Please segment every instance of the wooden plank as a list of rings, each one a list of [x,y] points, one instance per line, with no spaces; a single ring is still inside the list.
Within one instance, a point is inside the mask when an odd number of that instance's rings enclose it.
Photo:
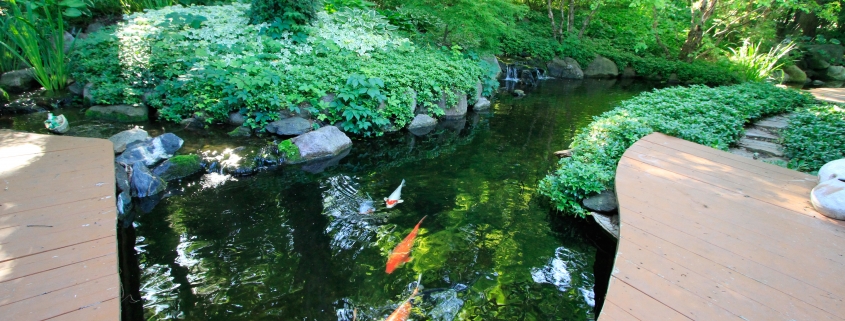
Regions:
[[[614,275],[610,280],[608,294],[606,297],[605,306],[609,303],[619,306],[627,313],[640,320],[684,321],[691,320],[688,317],[649,296],[620,279]],[[600,321],[604,321],[600,315]]]
[[[93,202],[99,202],[103,204],[110,203],[116,204],[115,193],[114,188],[102,187],[83,189],[75,192],[71,191],[38,197],[33,197],[26,200],[14,201],[8,201],[0,204],[0,216],[13,214],[27,211],[54,208],[60,209],[72,204],[75,206],[84,206],[80,203]]]
[[[622,308],[611,302],[606,302],[602,307],[598,320],[599,321],[641,321],[638,319],[624,310]]]
[[[8,130],[0,130],[0,142],[2,142],[2,146],[0,146],[0,158],[32,154],[43,154],[58,151],[63,151],[81,148],[95,147],[99,149],[104,149],[107,144],[113,154],[113,145],[110,141],[102,139],[81,137],[71,137],[52,135],[44,135],[19,132]],[[23,146],[34,146],[38,148],[37,153],[29,148],[19,148]]]
[[[101,188],[106,192],[115,190],[115,183],[103,181],[108,178],[102,174],[103,168],[98,167],[82,171],[76,171],[58,176],[24,177],[13,179],[4,188],[3,198],[7,200],[25,200],[30,199],[34,196],[33,191],[37,190],[39,195],[45,195],[60,194],[64,192],[79,192],[80,190],[92,188]]]
[[[114,236],[115,232],[103,227],[111,227],[116,225],[116,219],[113,209],[112,212],[106,212],[102,217],[83,220],[84,224],[55,231],[45,232],[40,234],[36,237],[29,237],[25,238],[17,237],[13,234],[2,233],[16,238],[2,245],[2,251],[0,251],[0,262],[19,258],[40,253],[83,243],[99,239],[108,236]],[[1,233],[0,238],[5,237]],[[0,230],[2,232],[9,229]]]
[[[79,285],[88,281],[119,273],[114,263],[117,262],[117,253],[111,253],[106,255],[43,272],[35,275],[0,281],[0,307],[17,302],[37,297],[44,294]]]
[[[120,302],[118,302],[118,298],[113,298],[107,300],[66,313],[45,319],[45,320],[64,321],[93,320],[117,320],[120,316]]]
[[[41,320],[93,306],[119,297],[119,285],[117,273],[83,283],[79,285],[44,294],[33,299],[25,300],[6,305],[0,306],[0,314],[9,320]],[[113,316],[112,321],[120,317]]]
[[[724,269],[710,261],[703,265],[693,266],[688,267],[652,252],[629,239],[619,245],[617,260],[625,260],[661,277],[675,285],[685,289],[727,310],[749,319],[768,320],[778,319],[813,320],[842,320],[842,318],[784,294],[771,288],[763,287],[761,292],[748,291],[749,288],[761,289],[758,282],[741,275],[726,275],[721,279],[714,279],[707,271],[711,269]]]
[[[47,271],[60,268],[74,263],[88,260],[110,254],[116,253],[117,245],[116,240],[110,236],[99,239],[53,250],[0,263],[0,282],[13,279],[35,275]]]
[[[755,298],[773,308],[787,314],[813,313],[812,309],[818,309],[835,316],[842,316],[845,309],[841,298],[836,298],[833,294],[811,286],[799,280],[771,269],[767,266],[746,260],[725,251],[726,259],[718,262],[707,258],[709,252],[692,252],[701,246],[690,246],[691,250],[686,249],[684,244],[676,244],[628,224],[625,242],[620,242],[620,250],[625,243],[625,251],[632,252],[631,248],[638,252],[646,250],[705,277],[717,284],[730,288],[747,296]],[[713,247],[708,251],[720,251],[720,249]],[[821,313],[820,320],[825,318]]]

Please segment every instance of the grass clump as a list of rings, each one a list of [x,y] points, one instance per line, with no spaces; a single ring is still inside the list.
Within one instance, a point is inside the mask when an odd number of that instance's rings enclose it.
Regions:
[[[845,158],[845,109],[841,106],[830,104],[819,104],[797,111],[790,120],[788,127],[781,132],[785,154],[790,159],[786,167],[797,170],[808,172],[816,172],[826,163],[838,159]]]
[[[625,150],[641,138],[653,132],[659,132],[725,151],[743,135],[743,125],[762,116],[790,111],[810,103],[812,99],[806,95],[793,90],[783,89],[764,83],[745,83],[738,85],[713,88],[703,86],[677,87],[655,90],[622,102],[618,107],[595,118],[591,124],[579,130],[570,146],[572,157],[560,159],[558,169],[541,180],[539,188],[541,194],[550,197],[558,210],[582,217],[587,216],[587,212],[579,202],[588,196],[613,187],[617,164]]]
[[[300,158],[300,151],[298,147],[289,139],[283,141],[278,144],[278,150],[280,154],[284,157],[286,161],[291,162],[297,162]]]

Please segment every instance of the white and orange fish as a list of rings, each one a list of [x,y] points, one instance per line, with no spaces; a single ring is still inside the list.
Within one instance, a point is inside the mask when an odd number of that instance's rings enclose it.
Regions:
[[[414,241],[418,233],[420,225],[427,216],[424,216],[413,229],[393,250],[390,254],[388,260],[386,267],[386,273],[390,274],[399,266],[411,260],[410,253],[412,249]]]
[[[401,183],[397,188],[388,198],[384,198],[385,203],[387,208],[392,208],[398,204],[404,202],[401,198],[401,190],[405,183],[405,182],[404,178]]]
[[[393,313],[391,313],[385,321],[406,321],[410,314],[412,307],[411,300],[416,296],[418,292],[421,279],[421,275],[417,282],[417,286],[416,287],[409,298],[404,301]]]

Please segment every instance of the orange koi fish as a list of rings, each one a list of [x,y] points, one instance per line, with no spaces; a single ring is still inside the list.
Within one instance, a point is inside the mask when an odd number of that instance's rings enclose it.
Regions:
[[[417,282],[417,286],[416,287],[409,298],[402,303],[393,313],[391,313],[385,321],[406,321],[410,314],[412,307],[411,300],[416,296],[418,292],[421,279],[421,275]]]
[[[418,233],[420,225],[427,216],[424,216],[413,229],[393,250],[390,254],[386,267],[386,273],[390,274],[400,265],[410,261],[411,260],[410,253],[415,239]]]

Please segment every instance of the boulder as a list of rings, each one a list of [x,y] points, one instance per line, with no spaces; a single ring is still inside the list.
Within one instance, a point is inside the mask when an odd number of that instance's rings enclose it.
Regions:
[[[148,197],[159,193],[165,190],[167,186],[167,182],[155,175],[141,162],[136,162],[132,167],[132,174],[130,182],[131,184],[131,193],[133,197]]]
[[[600,212],[611,212],[617,209],[618,205],[616,196],[613,190],[606,190],[598,194],[587,198],[583,200],[583,206],[593,211]]]
[[[564,59],[556,58],[546,64],[548,76],[566,79],[584,79],[584,73],[581,68],[579,63],[575,60],[566,56]]]
[[[820,213],[828,217],[839,220],[845,220],[845,181],[837,179],[830,179],[818,184],[811,192],[811,202],[816,210]]]
[[[72,84],[68,86],[68,91],[75,95],[80,96],[84,95],[82,94],[84,89],[82,84],[78,82],[73,82]]]
[[[121,122],[144,122],[148,120],[149,109],[145,105],[141,104],[135,104],[133,105],[123,105],[101,106],[93,106],[86,110],[85,115],[87,118]]]
[[[6,72],[0,75],[0,87],[9,92],[16,93],[26,91],[38,86],[38,82],[35,80],[32,67],[27,69],[24,69]]]
[[[179,124],[185,129],[197,131],[197,130],[201,130],[205,129],[206,124],[204,122],[201,118],[195,117],[190,117],[180,121]]]
[[[92,83],[87,83],[83,88],[83,102],[87,104],[95,104],[96,102],[93,92],[94,90],[94,84]]]
[[[243,126],[239,126],[227,134],[231,137],[250,137],[252,133],[252,131],[248,128]]]
[[[834,179],[845,179],[845,159],[839,159],[827,163],[821,167],[818,173],[819,183],[829,180]]]
[[[167,133],[155,138],[129,144],[124,152],[115,159],[119,163],[125,165],[133,165],[137,163],[142,163],[148,166],[152,166],[161,160],[169,158],[182,146],[183,140],[177,136],[171,133]]]
[[[841,65],[843,62],[843,54],[845,54],[845,46],[834,44],[825,44],[819,45],[807,46],[804,60],[808,68],[812,69],[821,70],[827,69],[832,64]]]
[[[831,66],[826,70],[824,79],[835,81],[841,81],[845,80],[845,67],[841,66]]]
[[[614,62],[602,56],[598,55],[595,58],[584,71],[584,76],[590,78],[614,78],[618,76],[619,72],[618,68]]]
[[[123,131],[108,138],[113,144],[115,155],[123,152],[129,144],[139,141],[143,141],[150,138],[149,134],[144,130],[137,127],[135,128]]]
[[[118,219],[122,221],[131,210],[132,208],[131,195],[129,190],[126,190],[119,193],[117,197],[117,200],[116,204],[118,213]]]
[[[129,191],[130,187],[129,182],[129,177],[125,168],[121,165],[115,162],[114,165],[115,172],[116,184],[118,191]]]
[[[340,154],[345,150],[351,147],[352,143],[351,139],[342,132],[336,127],[331,126],[326,126],[314,131],[309,132],[293,138],[290,140],[299,148],[300,156],[296,162],[308,161],[332,157]]]
[[[101,23],[99,22],[95,22],[88,25],[85,30],[85,33],[90,34],[99,30],[103,28],[105,26]]]
[[[245,117],[239,112],[233,112],[229,114],[228,123],[232,125],[239,126],[243,125],[245,121]]]
[[[502,69],[500,64],[498,60],[495,56],[491,55],[487,56],[480,57],[482,58],[480,59],[484,62],[491,68],[494,75],[494,78],[499,78],[502,72]]]
[[[436,126],[437,120],[427,115],[423,114],[418,114],[420,115],[416,115],[412,122],[407,126],[408,130],[413,134],[420,136],[427,134]]]
[[[312,124],[309,120],[296,116],[280,120],[270,123],[265,126],[265,130],[271,133],[284,136],[290,136],[301,135],[312,130]]]
[[[445,111],[443,117],[447,119],[460,118],[465,117],[467,110],[468,105],[467,98],[466,94],[458,91],[453,92],[458,96],[458,102],[453,106],[447,108],[447,94],[445,93],[442,94],[441,99],[438,103],[438,107]]]
[[[626,66],[623,70],[623,71],[621,75],[622,78],[633,78],[637,77],[636,72],[633,67],[629,66]]]
[[[193,154],[191,155],[179,155],[166,160],[153,169],[152,173],[167,181],[183,178],[199,172],[202,170],[201,158],[197,155]]]
[[[667,80],[667,84],[672,85],[676,85],[680,83],[679,77],[678,77],[677,73],[671,73],[668,78]]]
[[[75,39],[73,35],[66,31],[65,31],[63,35],[64,39],[64,52],[67,53],[73,48]]]
[[[813,80],[811,84],[814,86],[820,86],[825,85],[825,82],[820,80]]]
[[[475,94],[473,97],[472,101],[478,101],[481,97],[482,99],[483,87],[483,86],[481,82],[480,81],[476,83],[476,89]]]
[[[489,109],[491,105],[491,103],[487,98],[483,97],[481,97],[473,106],[473,110],[478,111],[485,111]]]

